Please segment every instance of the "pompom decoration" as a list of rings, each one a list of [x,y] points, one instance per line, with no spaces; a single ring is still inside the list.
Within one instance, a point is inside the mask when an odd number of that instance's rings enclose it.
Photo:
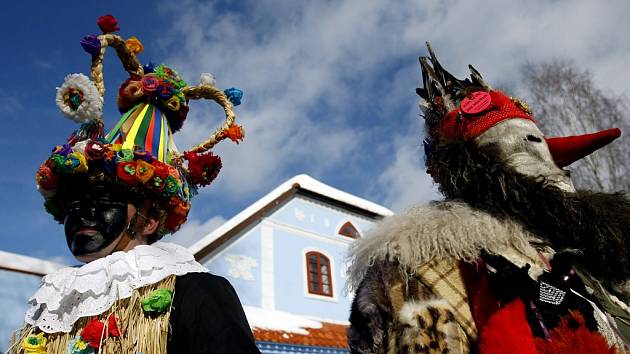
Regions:
[[[202,73],[200,76],[200,81],[199,79],[200,85],[206,86],[209,86],[214,87],[216,84],[216,79],[212,74],[208,73]]]
[[[212,183],[212,181],[216,178],[222,167],[222,163],[220,157],[215,155],[210,152],[200,154],[189,152],[185,152],[184,157],[188,162],[188,169],[191,180],[194,184],[201,186],[206,186]]]
[[[96,35],[88,35],[83,38],[80,42],[80,44],[85,51],[93,56],[93,57],[99,55],[101,50],[101,43],[99,39]]]
[[[101,30],[105,33],[109,33],[114,32],[119,30],[118,24],[118,20],[110,14],[107,14],[102,16],[98,18],[97,23],[97,24]]]
[[[243,98],[243,91],[239,89],[235,88],[230,88],[225,90],[224,89],[225,96],[226,95],[231,103],[235,106],[237,106],[241,104],[242,96]]]
[[[96,87],[88,77],[82,74],[71,74],[65,77],[63,85],[57,90],[56,101],[57,105],[64,115],[70,119],[78,123],[85,123],[92,120],[102,120],[103,102]]]
[[[242,126],[236,124],[232,124],[224,133],[224,136],[228,138],[234,142],[238,144],[243,140],[245,135]]]
[[[144,48],[141,42],[134,36],[131,37],[125,41],[125,44],[129,51],[135,54],[139,54],[143,52]]]

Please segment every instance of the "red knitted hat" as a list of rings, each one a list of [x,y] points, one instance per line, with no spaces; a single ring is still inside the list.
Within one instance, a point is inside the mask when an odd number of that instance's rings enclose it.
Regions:
[[[441,121],[437,138],[442,141],[467,141],[476,138],[490,128],[505,120],[513,118],[518,118],[527,119],[535,122],[531,115],[522,108],[517,105],[516,101],[499,91],[474,91],[466,96],[461,102],[459,107],[449,112]]]

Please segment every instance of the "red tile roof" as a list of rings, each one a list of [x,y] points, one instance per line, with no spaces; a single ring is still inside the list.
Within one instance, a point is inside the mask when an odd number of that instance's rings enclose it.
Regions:
[[[290,344],[312,346],[343,348],[348,348],[346,334],[348,326],[345,325],[323,322],[321,328],[304,328],[310,333],[306,335],[274,330],[270,330],[254,328],[253,331],[256,341],[262,341]]]

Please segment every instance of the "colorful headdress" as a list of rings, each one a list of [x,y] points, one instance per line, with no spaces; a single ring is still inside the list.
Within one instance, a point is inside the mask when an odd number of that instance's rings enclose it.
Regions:
[[[427,43],[429,57],[420,57],[423,81],[423,87],[416,90],[417,94],[422,98],[421,105],[424,115],[428,136],[424,141],[425,153],[429,156],[435,145],[472,140],[497,124],[508,119],[527,119],[535,122],[528,106],[521,101],[491,88],[483,79],[479,72],[470,64],[469,68],[471,73],[470,77],[460,81],[442,67],[429,43]],[[595,133],[568,137],[546,138],[552,156],[559,167],[564,167],[586,156],[616,139],[621,135],[620,129],[614,128]]]
[[[150,199],[159,213],[160,225],[157,236],[176,231],[186,219],[190,208],[190,200],[199,187],[208,185],[214,180],[221,168],[221,159],[208,150],[226,137],[237,143],[244,138],[242,127],[235,124],[234,106],[240,104],[243,93],[234,87],[223,91],[216,88],[212,74],[202,74],[199,86],[188,86],[176,71],[164,65],[141,65],[136,55],[143,51],[142,43],[134,37],[125,40],[113,32],[118,30],[117,21],[112,15],[99,17],[97,23],[103,34],[85,36],[80,44],[92,56],[91,79],[82,74],[70,74],[57,92],[56,102],[63,114],[82,125],[68,139],[65,144],[55,147],[51,155],[37,171],[36,178],[39,190],[45,198],[46,209],[61,223],[65,217],[64,188],[73,188],[67,184],[82,180],[86,183],[113,182],[128,188],[132,194]],[[181,128],[188,112],[188,102],[192,99],[211,99],[223,107],[226,121],[202,143],[183,153],[177,151],[172,134]],[[108,47],[113,47],[129,76],[119,89],[118,107],[123,115],[114,127],[105,135],[102,115],[105,87],[103,77],[103,58]]]

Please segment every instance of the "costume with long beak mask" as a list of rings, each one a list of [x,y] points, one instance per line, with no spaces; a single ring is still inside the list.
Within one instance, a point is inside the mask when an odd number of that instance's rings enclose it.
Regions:
[[[564,137],[547,137],[539,130],[528,106],[521,101],[491,88],[483,79],[476,69],[470,66],[471,79],[459,80],[445,70],[438,61],[430,45],[426,43],[431,57],[420,57],[424,84],[424,88],[416,90],[422,99],[421,105],[424,111],[429,137],[424,141],[425,153],[429,156],[435,146],[455,142],[463,142],[472,141],[481,148],[492,148],[502,162],[516,172],[539,179],[543,179],[545,183],[569,192],[575,191],[568,174],[563,168],[605,146],[620,136],[621,130],[614,128],[590,134]]]

